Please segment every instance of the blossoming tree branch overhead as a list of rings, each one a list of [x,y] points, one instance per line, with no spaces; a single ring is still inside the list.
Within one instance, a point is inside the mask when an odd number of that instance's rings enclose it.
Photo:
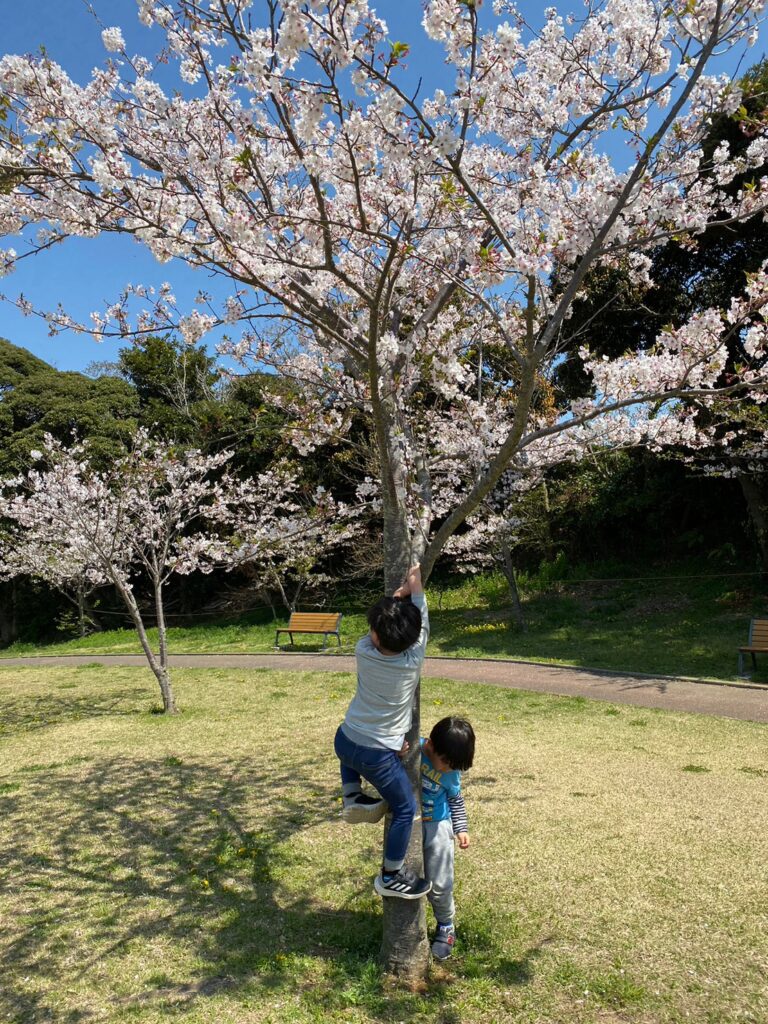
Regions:
[[[133,286],[85,327],[61,309],[46,312],[53,331],[65,327],[131,336],[176,326],[191,343],[217,324],[230,324],[229,349],[299,380],[302,430],[293,435],[300,450],[342,436],[355,414],[371,418],[381,476],[369,484],[383,507],[387,583],[394,583],[410,560],[420,557],[426,576],[447,540],[510,469],[535,468],[576,455],[588,444],[691,442],[698,428],[689,401],[741,394],[762,384],[768,276],[763,268],[728,310],[710,310],[661,335],[655,348],[607,361],[590,358],[588,328],[582,335],[584,358],[595,382],[592,397],[565,409],[538,401],[565,349],[572,349],[568,314],[597,264],[622,265],[640,284],[648,278],[650,250],[672,238],[691,244],[712,217],[730,222],[763,213],[768,195],[765,179],[748,179],[768,158],[767,138],[760,133],[737,159],[722,145],[706,163],[701,143],[716,112],[738,113],[739,89],[728,79],[707,74],[708,61],[729,48],[754,43],[764,0],[588,0],[574,19],[549,7],[538,25],[528,25],[508,0],[479,15],[479,0],[432,0],[425,5],[423,31],[444,46],[449,88],[429,94],[405,86],[404,64],[418,59],[418,40],[396,41],[368,1],[139,0],[139,17],[167,33],[160,78],[178,66],[178,92],[161,88],[152,59],[127,53],[120,28],[103,31],[109,61],[81,85],[47,57],[5,56],[0,62],[2,125],[0,231],[24,239],[4,251],[0,264],[9,272],[17,261],[75,234],[130,233],[162,262],[176,259],[226,279],[232,288],[221,308],[202,292],[196,310],[179,311],[168,287]],[[484,381],[483,345],[506,353],[509,379]],[[727,341],[737,337],[744,353],[737,373],[726,374]],[[749,182],[733,197],[727,187],[739,174]]]

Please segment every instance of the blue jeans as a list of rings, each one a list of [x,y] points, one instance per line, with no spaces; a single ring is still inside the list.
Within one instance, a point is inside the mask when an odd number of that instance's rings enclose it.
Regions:
[[[404,862],[417,809],[411,785],[401,759],[395,751],[361,746],[348,739],[340,726],[335,736],[334,749],[341,763],[340,767],[342,784],[360,783],[361,777],[366,779],[388,803],[392,817],[386,840],[384,854],[384,869],[390,871],[397,871]]]

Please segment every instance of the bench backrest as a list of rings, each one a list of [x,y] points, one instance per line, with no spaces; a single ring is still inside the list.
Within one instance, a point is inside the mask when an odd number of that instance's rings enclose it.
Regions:
[[[305,629],[320,632],[334,632],[338,630],[340,621],[342,617],[342,613],[325,613],[293,612],[290,617],[288,629]]]
[[[768,649],[768,619],[752,619],[750,624],[749,643],[752,646],[764,646]]]

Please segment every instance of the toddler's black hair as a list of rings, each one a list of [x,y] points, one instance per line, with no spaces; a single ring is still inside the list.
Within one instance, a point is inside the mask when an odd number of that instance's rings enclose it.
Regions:
[[[430,739],[435,752],[449,764],[452,770],[464,771],[472,767],[475,749],[475,735],[471,724],[465,719],[455,716],[449,716],[439,721],[433,728],[430,734]]]
[[[376,632],[381,648],[394,653],[401,653],[418,640],[421,629],[421,610],[408,599],[385,597],[369,609],[368,616],[369,626]]]

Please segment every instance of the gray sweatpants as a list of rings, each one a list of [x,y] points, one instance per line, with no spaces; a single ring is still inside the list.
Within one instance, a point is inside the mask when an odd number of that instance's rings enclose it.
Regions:
[[[423,847],[426,879],[432,882],[432,891],[427,895],[437,920],[441,923],[453,922],[455,910],[453,895],[454,877],[454,840],[452,823],[450,819],[433,822],[422,822],[423,836]]]

